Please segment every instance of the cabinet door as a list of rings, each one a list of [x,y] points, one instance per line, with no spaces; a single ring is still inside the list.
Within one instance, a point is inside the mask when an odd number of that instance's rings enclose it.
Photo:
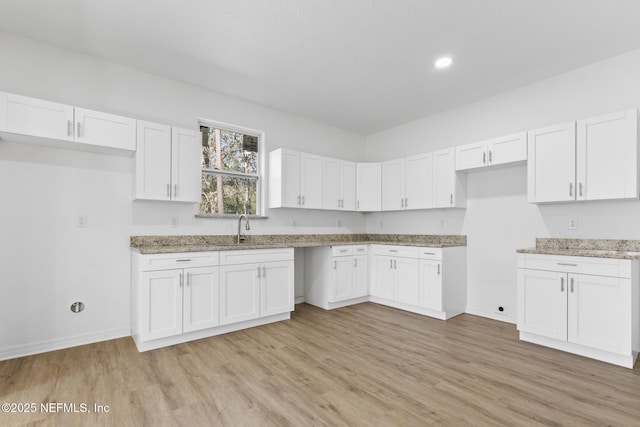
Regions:
[[[569,279],[568,308],[568,341],[595,348],[626,355],[631,354],[631,324],[632,326],[630,280],[610,277],[570,274]]]
[[[171,166],[171,126],[141,121],[137,121],[137,148],[135,156],[135,199],[158,200],[170,200]]]
[[[183,269],[178,270],[169,270],[146,272],[142,274],[140,310],[140,341],[146,341],[176,335],[182,333],[182,297]]]
[[[73,118],[74,110],[72,106],[27,97],[11,94],[6,94],[6,114],[4,119],[7,132],[72,141],[73,139]]]
[[[185,269],[184,275],[183,298],[183,331],[186,332],[199,330],[219,326],[219,267],[202,267],[196,268]]]
[[[453,207],[455,199],[455,170],[454,149],[439,150],[433,154],[434,170],[433,178],[434,198],[434,207],[438,208]]]
[[[340,172],[339,170],[340,181],[341,207],[343,210],[354,211],[356,210],[356,163],[348,161],[340,161],[339,164]]]
[[[339,160],[331,158],[323,158],[322,161],[322,209],[336,210],[341,209],[340,180],[339,171]]]
[[[177,128],[172,128],[171,153],[171,179],[172,183],[171,188],[172,200],[176,201],[191,202],[200,202],[201,198],[201,158],[202,140],[201,132],[192,130]]]
[[[405,202],[405,163],[404,159],[398,159],[396,160],[382,162],[381,166],[382,172],[382,211],[397,210],[403,210]]]
[[[371,287],[370,291],[371,295],[392,300],[394,299],[395,276],[393,266],[393,258],[379,255],[375,255],[372,259],[373,263],[371,267],[372,272],[371,277]]]
[[[438,311],[443,311],[442,273],[441,270],[441,262],[434,260],[420,260],[420,306]]]
[[[518,300],[517,325],[519,330],[560,340],[567,340],[567,292],[568,286],[566,273],[523,269],[518,269]]]
[[[332,268],[331,289],[329,299],[330,302],[336,302],[346,300],[352,298],[353,288],[353,278],[352,256],[344,256],[340,257],[332,257]]]
[[[395,258],[393,261],[396,274],[395,300],[400,302],[417,306],[420,301],[419,261],[417,259],[403,258]]]
[[[455,147],[455,170],[464,170],[473,169],[486,166],[488,163],[486,142],[480,142]]]
[[[301,207],[301,180],[300,157],[300,153],[295,151],[287,150],[282,150],[282,189],[282,207]]]
[[[487,163],[491,165],[497,165],[522,161],[527,161],[527,132],[522,132],[520,133],[493,139],[486,141],[487,151]]]
[[[357,163],[356,168],[357,173],[356,184],[357,188],[356,193],[356,211],[381,211],[381,163]]]
[[[136,120],[131,118],[80,108],[76,107],[74,111],[75,117],[75,142],[84,143],[93,145],[127,150],[136,151]]]
[[[258,318],[260,315],[260,277],[261,273],[258,264],[243,264],[239,265],[220,266],[220,325],[229,324]]]
[[[577,121],[577,152],[576,156],[577,190],[577,200],[592,200],[638,198],[638,160],[637,109],[633,109],[625,111]]]
[[[294,311],[294,261],[280,261],[276,262],[265,263],[260,266],[261,274],[261,284],[260,297],[261,303],[260,312],[260,316],[267,316]]]
[[[406,170],[405,179],[405,193],[406,197],[405,204],[405,209],[428,209],[433,207],[433,158],[431,153],[428,153],[410,157],[405,159],[405,166]]]
[[[322,159],[320,156],[304,153],[300,153],[301,193],[301,205],[303,208],[314,209],[320,209],[322,206]]]
[[[353,261],[353,288],[352,297],[359,297],[368,295],[368,257],[365,255],[357,255],[352,257]]]
[[[530,203],[575,200],[576,196],[575,181],[575,158],[576,154],[575,121],[564,124],[528,132],[528,199]]]

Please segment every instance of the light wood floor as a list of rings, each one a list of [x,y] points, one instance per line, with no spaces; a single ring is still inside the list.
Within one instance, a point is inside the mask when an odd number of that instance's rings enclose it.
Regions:
[[[366,303],[328,312],[305,304],[297,305],[292,320],[139,354],[130,337],[18,359],[0,362],[0,403],[55,402],[110,406],[109,414],[49,413],[14,414],[0,413],[0,425],[121,426],[270,426],[358,426],[493,425],[640,426],[640,367],[630,370],[518,341],[515,326],[466,314],[445,322],[370,303]]]

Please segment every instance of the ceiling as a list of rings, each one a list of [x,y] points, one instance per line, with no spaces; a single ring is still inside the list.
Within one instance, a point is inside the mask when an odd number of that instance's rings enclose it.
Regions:
[[[10,32],[283,110],[365,135],[490,96],[561,72],[640,48],[640,0],[222,0],[2,0],[0,7],[0,30]],[[453,56],[454,64],[449,70],[434,70],[433,61],[444,53]]]

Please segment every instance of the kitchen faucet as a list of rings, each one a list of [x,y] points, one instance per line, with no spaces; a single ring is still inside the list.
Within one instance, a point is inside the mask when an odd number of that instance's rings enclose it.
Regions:
[[[248,217],[244,214],[242,214],[241,216],[240,214],[238,221],[237,242],[239,244],[245,240],[246,236],[243,234],[241,234],[241,224],[243,217],[246,221],[245,228],[245,230],[250,230],[250,225]]]

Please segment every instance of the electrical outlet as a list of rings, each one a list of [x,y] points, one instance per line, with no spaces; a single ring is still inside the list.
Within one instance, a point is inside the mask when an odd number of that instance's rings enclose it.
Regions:
[[[170,220],[171,228],[178,228],[179,224],[178,216],[171,216],[171,222]]]
[[[495,313],[501,315],[506,315],[507,313],[507,306],[503,304],[497,304],[495,308]]]
[[[569,218],[568,225],[568,229],[573,230],[577,230],[578,228],[578,219],[576,218]]]
[[[86,214],[82,214],[78,216],[76,222],[76,227],[83,228],[87,227],[88,222],[88,218]]]

